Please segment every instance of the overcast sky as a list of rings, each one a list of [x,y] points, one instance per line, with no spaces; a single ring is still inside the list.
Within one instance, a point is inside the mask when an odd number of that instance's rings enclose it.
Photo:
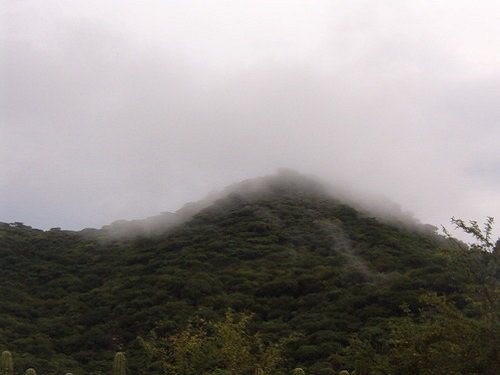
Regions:
[[[385,194],[427,224],[447,224],[451,216],[483,221],[486,216],[496,216],[500,227],[500,5],[499,1],[311,0],[222,1],[154,0],[134,1],[0,0],[0,80],[0,222],[20,221],[38,228],[60,226],[67,229],[98,227],[117,219],[140,218],[176,209],[232,182],[274,172],[277,168],[285,167],[376,194]]]

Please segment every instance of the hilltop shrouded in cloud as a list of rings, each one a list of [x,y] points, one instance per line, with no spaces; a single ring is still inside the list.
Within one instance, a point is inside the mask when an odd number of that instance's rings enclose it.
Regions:
[[[388,196],[425,223],[446,224],[451,216],[479,219],[500,214],[500,115],[497,102],[500,92],[498,4],[493,1],[449,1],[426,3],[403,1],[321,1],[225,2],[177,1],[121,2],[109,1],[45,2],[21,1],[2,5],[1,60],[0,221],[20,221],[41,228],[59,226],[70,229],[101,226],[117,219],[138,218],[176,209],[232,182],[270,173],[283,165],[359,191]]]
[[[281,169],[275,174],[247,180],[232,184],[217,192],[213,192],[201,200],[187,203],[175,212],[166,212],[140,220],[118,220],[108,225],[103,226],[100,230],[93,228],[85,229],[79,232],[89,238],[128,240],[142,236],[155,236],[170,233],[201,214],[206,210],[214,210],[214,207],[221,206],[226,202],[234,200],[243,204],[252,204],[266,196],[271,196],[284,198],[296,203],[305,197],[317,199],[350,207],[355,210],[360,217],[375,219],[380,222],[415,232],[434,234],[438,228],[434,226],[421,223],[408,212],[404,212],[399,205],[382,196],[364,196],[358,191],[352,189],[348,190],[327,183],[313,176],[305,176],[291,170]],[[269,219],[269,213],[262,214]],[[273,220],[280,220],[273,215]],[[337,230],[332,226],[332,233]],[[331,227],[330,223],[325,227]]]

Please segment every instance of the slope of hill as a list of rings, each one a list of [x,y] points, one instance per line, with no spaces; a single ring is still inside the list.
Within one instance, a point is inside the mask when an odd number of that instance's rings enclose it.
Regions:
[[[19,367],[35,366],[45,373],[99,373],[108,369],[110,359],[116,350],[129,350],[133,370],[142,373],[133,360],[142,354],[135,338],[155,328],[159,334],[169,335],[184,327],[191,318],[219,319],[228,308],[255,314],[254,328],[270,340],[290,337],[286,349],[290,363],[319,367],[322,362],[340,352],[351,334],[383,336],[387,320],[402,314],[401,305],[405,303],[414,308],[419,306],[418,296],[427,291],[459,296],[462,286],[446,267],[446,260],[438,250],[446,242],[427,226],[394,220],[389,223],[364,214],[332,197],[324,187],[309,179],[289,173],[245,182],[229,188],[225,193],[184,209],[183,220],[171,219],[163,231],[141,231],[142,236],[117,240],[112,236],[103,241],[107,228],[92,234],[53,230],[45,232],[22,225],[1,224],[0,229],[0,347],[15,351]]]

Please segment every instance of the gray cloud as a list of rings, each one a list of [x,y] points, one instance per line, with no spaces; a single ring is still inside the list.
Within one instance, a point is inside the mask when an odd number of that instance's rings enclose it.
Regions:
[[[289,167],[374,194],[386,194],[426,223],[446,224],[451,216],[479,219],[500,213],[500,185],[495,173],[500,157],[500,141],[498,101],[500,86],[496,41],[500,31],[492,14],[499,8],[493,1],[474,2],[461,1],[420,4],[404,1],[307,2],[303,1],[249,2],[150,1],[143,5],[136,2],[72,2],[71,6],[55,0],[38,4],[32,0],[8,4],[5,8],[6,31],[2,39],[2,52],[1,151],[0,221],[21,221],[40,228],[100,226],[119,218],[137,218],[179,208],[186,201],[199,199],[210,191],[245,178],[269,173],[280,167]]]

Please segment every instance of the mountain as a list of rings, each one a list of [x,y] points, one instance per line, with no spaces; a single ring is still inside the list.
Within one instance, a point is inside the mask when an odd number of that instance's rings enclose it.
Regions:
[[[290,364],[320,369],[326,361],[333,361],[346,346],[351,335],[383,337],[389,320],[404,315],[401,306],[405,304],[416,310],[422,305],[418,297],[426,292],[435,292],[458,299],[465,286],[447,266],[447,259],[441,250],[448,242],[435,233],[433,227],[420,224],[407,215],[384,218],[377,212],[348,204],[328,187],[308,177],[285,171],[280,174],[238,183],[202,201],[187,205],[176,213],[167,213],[141,221],[116,222],[99,230],[67,231],[56,229],[41,231],[19,223],[0,225],[0,348],[7,348],[15,353],[19,368],[35,366],[44,373],[84,373],[97,374],[107,370],[115,350],[127,350],[130,354],[130,365],[134,372],[145,373],[140,364],[141,349],[136,337],[148,335],[153,328],[158,335],[170,335],[185,327],[191,319],[217,320],[229,309],[254,314],[253,328],[273,342],[287,337],[286,352]]]

